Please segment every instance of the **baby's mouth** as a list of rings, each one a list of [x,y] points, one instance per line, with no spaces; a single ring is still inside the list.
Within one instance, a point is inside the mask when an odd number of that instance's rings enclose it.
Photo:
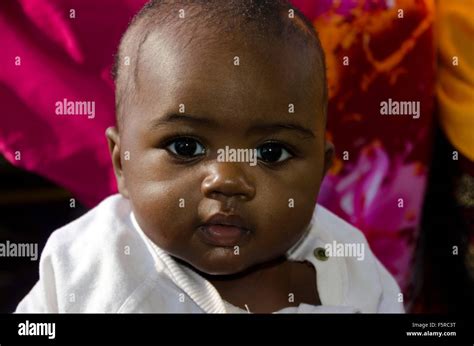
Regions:
[[[206,222],[198,227],[198,231],[204,242],[214,246],[229,247],[241,245],[250,235],[251,231],[246,222],[238,215],[227,215],[218,213],[208,218]]]

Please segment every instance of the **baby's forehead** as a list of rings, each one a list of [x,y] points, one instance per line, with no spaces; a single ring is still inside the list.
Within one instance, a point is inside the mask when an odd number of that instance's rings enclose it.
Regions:
[[[192,109],[198,114],[214,114],[227,117],[237,114],[241,117],[274,117],[278,114],[298,113],[305,114],[314,114],[314,110],[319,108],[318,85],[310,74],[318,72],[308,70],[313,68],[289,47],[266,44],[252,46],[248,44],[244,46],[237,42],[233,45],[216,43],[183,47],[160,36],[151,36],[143,48],[139,63],[135,91],[147,113],[162,114],[178,108]]]
[[[304,101],[301,97],[304,92],[309,94],[313,93],[312,100],[322,86],[317,83],[322,79],[323,71],[315,62],[314,55],[303,50],[295,51],[295,46],[288,42],[280,40],[268,41],[249,40],[248,37],[236,35],[225,40],[209,40],[205,33],[193,42],[188,33],[184,32],[180,35],[170,37],[169,32],[157,31],[150,34],[142,46],[136,62],[136,81],[139,90],[153,88],[162,93],[169,92],[176,89],[210,89],[207,91],[225,91],[230,95],[237,92],[251,92],[256,97],[263,97],[272,92],[299,98],[293,102]]]

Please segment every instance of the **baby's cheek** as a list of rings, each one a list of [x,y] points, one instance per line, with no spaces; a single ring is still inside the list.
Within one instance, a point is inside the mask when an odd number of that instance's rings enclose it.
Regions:
[[[131,193],[131,198],[135,213],[143,226],[145,232],[160,246],[165,249],[171,249],[184,242],[189,238],[194,222],[194,215],[192,211],[195,209],[196,199],[190,184],[191,183],[181,177],[177,178],[164,180],[148,180],[135,185],[135,189]]]
[[[307,173],[312,172],[302,167],[296,167],[286,174],[279,176],[273,179],[262,179],[261,183],[258,190],[263,195],[258,197],[267,201],[267,204],[272,206],[271,210],[279,211],[275,214],[283,215],[286,217],[296,216],[298,219],[303,214],[307,213],[309,208],[314,204],[319,184],[316,174]]]
[[[284,251],[293,245],[300,237],[306,228],[310,221],[315,207],[315,192],[308,187],[302,188],[296,188],[298,184],[284,189],[281,185],[278,190],[277,186],[260,191],[262,195],[259,196],[259,205],[255,210],[258,216],[263,234],[261,234],[263,241],[269,246],[272,244],[281,251]]]

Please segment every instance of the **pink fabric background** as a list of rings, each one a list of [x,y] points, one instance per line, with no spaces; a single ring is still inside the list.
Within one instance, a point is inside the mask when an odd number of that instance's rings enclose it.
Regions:
[[[331,96],[330,100],[328,134],[338,149],[336,164],[324,182],[319,202],[364,231],[375,253],[395,276],[405,291],[409,288],[412,258],[420,219],[429,156],[433,81],[433,52],[431,22],[422,34],[413,38],[418,25],[431,16],[432,1],[368,1],[344,0],[340,2],[329,0],[293,0],[313,22],[319,30],[327,56]],[[1,105],[0,152],[13,164],[43,176],[69,190],[88,207],[92,207],[105,197],[115,192],[116,188],[104,132],[106,128],[114,123],[114,88],[110,73],[114,54],[120,38],[133,14],[143,5],[144,0],[20,0],[0,2],[0,101]],[[380,101],[389,98],[403,100],[418,100],[422,102],[422,118],[415,122],[406,118],[387,121],[378,114]],[[55,103],[64,99],[75,101],[96,101],[96,115],[93,120],[83,116],[59,116],[55,114]],[[405,45],[408,41],[408,47],[396,64],[385,70],[377,69],[377,62],[394,55]],[[396,22],[396,8],[405,8],[406,20]],[[345,69],[340,66],[343,55],[351,56],[352,66]],[[370,49],[374,57],[367,55],[364,44],[367,37],[371,39]],[[350,161],[341,160],[344,149],[350,151]],[[404,209],[397,208],[397,198],[404,198]],[[15,66],[15,57],[21,57],[21,66]],[[70,9],[75,10],[75,19],[69,18]],[[16,160],[16,152],[21,152],[21,160]]]

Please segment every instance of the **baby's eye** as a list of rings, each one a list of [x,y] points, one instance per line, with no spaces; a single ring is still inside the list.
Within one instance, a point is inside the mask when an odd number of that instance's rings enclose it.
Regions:
[[[289,159],[293,156],[282,144],[275,142],[267,142],[257,148],[257,158],[262,161],[268,163],[273,163],[282,162]]]
[[[204,155],[205,153],[205,148],[196,140],[192,138],[188,137],[180,137],[169,142],[166,148],[174,154],[182,157],[189,158],[193,158],[197,156]]]

